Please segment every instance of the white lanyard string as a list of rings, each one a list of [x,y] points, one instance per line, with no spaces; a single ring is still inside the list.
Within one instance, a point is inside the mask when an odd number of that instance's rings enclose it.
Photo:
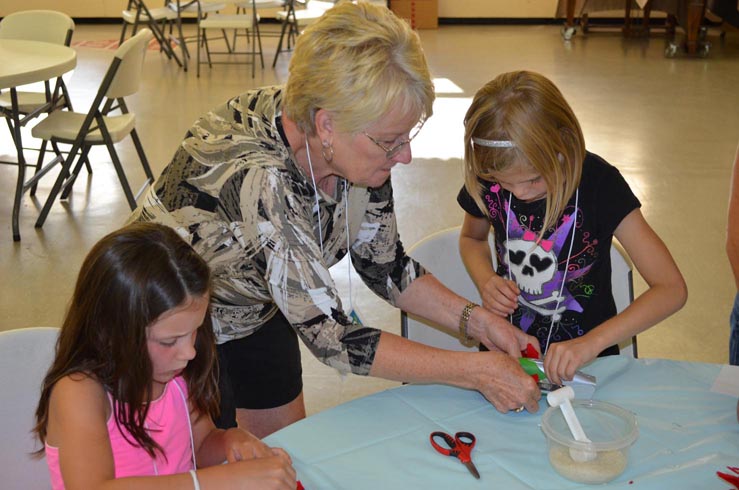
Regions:
[[[572,233],[564,271],[561,284],[548,332],[546,343],[546,347],[543,354],[546,355],[551,337],[554,328],[556,312],[559,308],[562,299],[562,295],[566,282],[567,274],[574,243],[579,205],[579,187],[576,191],[575,201],[574,222],[572,228]],[[509,222],[511,213],[513,213],[512,206],[513,194],[509,192],[509,198],[508,203],[509,207],[509,211],[506,216],[506,250],[508,279],[512,281],[510,254],[509,237]],[[509,314],[509,321],[513,324],[512,314]]]
[[[194,439],[191,422],[188,403],[183,391],[175,379],[172,379],[168,384],[174,384],[178,391],[183,402],[189,431],[190,445],[191,453],[192,457],[193,469],[197,469],[196,454],[195,455]],[[154,475],[159,476],[158,466],[156,460],[156,456],[152,460]],[[144,422],[145,429],[150,430],[147,423]]]
[[[318,221],[318,234],[319,242],[322,258],[324,258],[324,247],[322,233],[321,215],[319,203],[319,195],[313,170],[310,150],[307,137],[306,136],[305,144],[311,179],[314,190],[315,198],[315,211]],[[345,227],[346,235],[347,255],[350,251],[350,239],[348,215],[349,215],[349,203],[347,190],[348,182],[344,178],[343,187],[343,194],[345,205]],[[353,305],[351,273],[351,257],[349,257],[347,268],[348,281],[349,287],[349,311],[353,311]]]

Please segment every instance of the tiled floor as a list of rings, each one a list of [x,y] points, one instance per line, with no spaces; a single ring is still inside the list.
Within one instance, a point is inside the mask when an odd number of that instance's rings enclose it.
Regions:
[[[408,246],[432,232],[459,224],[462,215],[454,199],[461,182],[462,117],[476,88],[500,72],[523,68],[539,71],[553,79],[568,97],[583,126],[589,148],[619,167],[641,200],[645,216],[669,246],[688,283],[690,298],[682,311],[638,337],[640,356],[723,363],[727,360],[728,316],[735,288],[724,251],[726,209],[731,165],[739,136],[739,35],[730,32],[723,43],[710,32],[714,45],[707,59],[664,58],[664,41],[659,34],[640,39],[623,39],[618,33],[596,32],[564,44],[556,26],[443,26],[436,30],[419,31],[434,75],[438,78],[435,114],[413,145],[414,164],[396,168],[394,179],[401,235]],[[9,227],[16,168],[0,164],[0,254],[0,330],[60,323],[84,254],[95,241],[121,224],[129,212],[106,152],[97,150],[91,156],[95,169],[93,176],[82,174],[68,203],[55,203],[42,230],[32,227],[54,177],[43,180],[36,200],[25,195],[21,215],[22,242],[13,243]],[[289,55],[282,55],[275,70],[270,67],[276,44],[275,38],[265,39],[266,67],[251,80],[249,66],[229,65],[204,66],[199,80],[193,68],[186,74],[154,49],[147,54],[143,87],[129,102],[155,175],[163,168],[193,120],[205,110],[250,87],[285,82]],[[308,409],[310,413],[394,384],[350,375],[341,377],[305,352],[304,365]],[[78,66],[68,82],[76,109],[86,109],[113,54],[111,50],[78,47]],[[399,332],[399,314],[363,290],[354,275],[354,295],[369,324]],[[79,25],[74,36],[75,41],[116,39],[119,25]],[[143,178],[131,144],[127,141],[118,146],[135,185]],[[6,129],[0,127],[0,159],[10,159],[13,154]],[[334,271],[338,283],[345,288],[348,281],[345,263]],[[637,276],[637,293],[645,288]]]

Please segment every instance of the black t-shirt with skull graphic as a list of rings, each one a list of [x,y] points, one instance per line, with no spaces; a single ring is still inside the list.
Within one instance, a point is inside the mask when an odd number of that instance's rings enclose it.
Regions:
[[[544,351],[552,322],[551,342],[563,341],[581,336],[614,315],[616,311],[611,289],[611,272],[610,249],[614,231],[626,215],[640,207],[640,203],[618,170],[597,155],[587,153],[583,165],[583,171],[578,193],[571,198],[563,214],[557,221],[555,227],[546,230],[541,241],[537,241],[544,219],[546,203],[545,199],[530,203],[519,201],[496,183],[482,180],[483,188],[482,199],[488,206],[489,219],[494,231],[497,256],[497,273],[504,277],[510,276],[520,288],[519,305],[512,318],[512,322],[526,332],[537,337]],[[463,186],[456,200],[465,211],[475,217],[486,217]],[[619,353],[615,346],[603,353]],[[574,240],[571,232],[574,227]]]

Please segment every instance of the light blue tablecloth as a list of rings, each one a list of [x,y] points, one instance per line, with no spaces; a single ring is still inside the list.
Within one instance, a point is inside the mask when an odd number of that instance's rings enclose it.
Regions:
[[[355,400],[309,417],[268,437],[267,444],[284,448],[291,454],[300,479],[307,490],[328,489],[356,490],[421,489],[562,489],[587,487],[560,477],[549,464],[546,440],[540,428],[541,415],[548,406],[544,399],[538,413],[498,413],[479,393],[441,385],[408,385]],[[739,465],[739,425],[736,418],[736,398],[709,391],[722,366],[661,360],[635,360],[621,355],[597,360],[583,370],[598,377],[598,385],[594,398],[616,404],[637,414],[640,436],[630,450],[627,470],[613,481],[600,487],[623,489],[728,489],[729,485],[716,477],[715,471]],[[472,458],[483,477],[476,481],[457,460],[439,455],[428,443],[429,433],[436,430],[474,432],[478,439]]]

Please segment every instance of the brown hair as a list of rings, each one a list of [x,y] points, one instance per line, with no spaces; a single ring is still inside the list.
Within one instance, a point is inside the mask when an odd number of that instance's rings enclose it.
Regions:
[[[146,329],[164,313],[183,304],[191,298],[208,296],[210,289],[210,272],[207,264],[173,229],[155,223],[134,223],[103,237],[90,251],[83,262],[72,298],[57,342],[55,359],[43,382],[42,392],[36,414],[36,432],[42,443],[46,440],[51,391],[58,380],[73,374],[88,376],[99,382],[114,400],[113,412],[116,423],[130,433],[136,442],[153,457],[155,450],[165,453],[146,432],[144,424],[152,396],[152,368],[146,344]],[[198,330],[195,343],[196,355],[188,364],[183,374],[188,386],[190,402],[202,416],[216,416],[218,409],[218,395],[215,370],[215,338],[207,314],[204,323]]]
[[[502,171],[516,164],[524,163],[529,165],[545,180],[547,191],[546,210],[542,232],[555,225],[580,182],[585,151],[584,137],[577,118],[559,90],[550,80],[537,73],[526,71],[515,71],[502,74],[486,84],[477,92],[465,117],[465,187],[481,209],[487,213],[487,208],[482,201],[480,178],[486,179],[490,172]],[[473,138],[512,142],[511,147],[489,147],[474,143]]]

